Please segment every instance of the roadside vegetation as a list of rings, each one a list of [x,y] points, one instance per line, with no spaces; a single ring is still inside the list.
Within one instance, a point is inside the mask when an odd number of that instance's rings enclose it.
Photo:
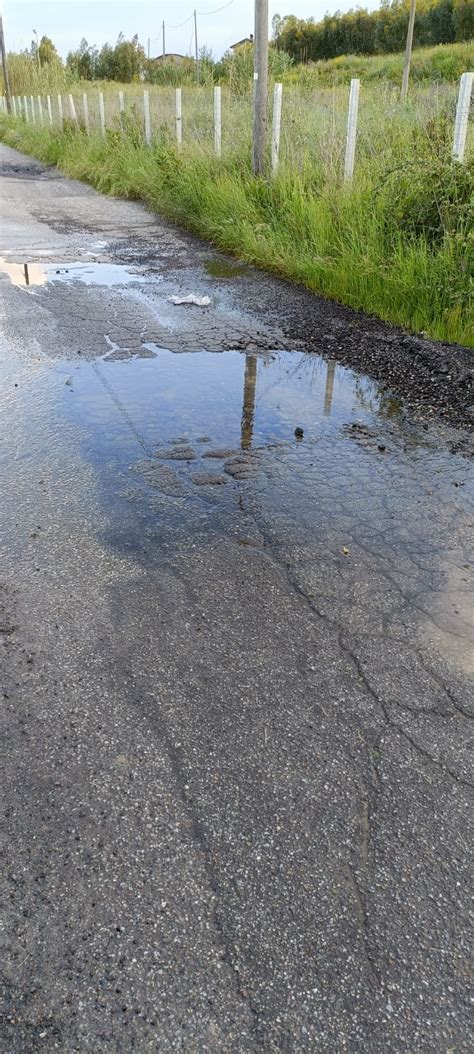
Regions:
[[[344,304],[442,340],[473,345],[471,309],[473,241],[471,203],[474,180],[474,146],[471,126],[464,165],[451,159],[456,99],[460,74],[474,67],[474,8],[471,0],[418,0],[409,97],[406,103],[399,102],[409,0],[385,0],[377,11],[354,10],[315,21],[274,15],[270,51],[270,82],[283,82],[283,108],[279,171],[275,179],[257,180],[251,174],[251,101],[253,78],[253,45],[230,49],[218,63],[204,47],[197,67],[190,57],[178,62],[148,58],[137,37],[96,48],[85,40],[62,61],[52,41],[45,37],[21,54],[9,56],[11,86],[14,96],[51,96],[53,127],[49,126],[43,101],[43,125],[26,123],[24,119],[0,117],[0,136],[4,141],[108,193],[139,200],[245,260],[284,275]],[[354,181],[349,187],[342,182],[349,82],[355,76],[361,79],[361,87]],[[213,85],[222,85],[222,158],[213,153]],[[183,147],[176,146],[174,88],[182,87]],[[148,88],[153,138],[151,146],[144,145],[143,87]],[[99,91],[104,94],[107,134],[102,137],[99,122]],[[84,91],[88,97],[90,135],[81,125]],[[63,94],[63,112],[79,118],[62,126],[57,94]],[[119,122],[118,90],[124,93],[126,114]],[[72,109],[63,93],[73,96]]]
[[[251,95],[223,92],[223,157],[213,156],[212,90],[187,88],[183,93],[184,141],[179,151],[174,138],[173,89],[150,90],[154,139],[149,148],[143,143],[142,87],[126,88],[127,113],[121,125],[117,114],[117,85],[108,99],[107,135],[100,136],[92,91],[90,95],[91,134],[66,120],[63,129],[28,124],[22,119],[1,117],[0,135],[4,142],[59,168],[69,176],[88,181],[100,191],[144,202],[151,208],[193,230],[223,250],[301,283],[314,291],[407,328],[438,339],[472,345],[472,258],[473,238],[470,212],[474,174],[472,135],[464,165],[450,160],[456,89],[444,84],[436,92],[421,87],[412,91],[408,105],[400,106],[397,92],[386,84],[362,90],[355,178],[350,187],[342,181],[347,88],[314,91],[289,88],[284,95],[284,114],[280,171],[275,179],[255,180],[250,168]],[[81,95],[76,95],[77,112],[81,114]]]
[[[10,53],[9,60],[11,90],[14,95],[63,92],[90,86],[91,82],[105,90],[116,89],[117,85],[137,85],[142,84],[179,86],[196,85],[196,67],[193,59],[185,57],[181,64],[145,59],[137,42],[118,41],[114,48],[107,47],[107,62],[95,63],[94,50],[84,41],[76,52],[71,53],[66,64],[62,63],[51,41],[43,37],[43,54],[48,57],[39,64],[36,52]],[[349,84],[352,77],[360,77],[365,84],[382,81],[395,87],[401,84],[404,57],[402,52],[372,55],[346,53],[330,59],[296,63],[288,52],[272,47],[269,53],[270,78],[304,89]],[[415,49],[412,54],[411,83],[437,84],[457,82],[462,73],[472,68],[474,60],[474,42],[468,41]],[[216,64],[209,53],[202,49],[199,64],[200,85],[207,87],[217,83],[234,91],[248,91],[253,77],[253,47],[244,47],[234,53],[229,52]],[[3,89],[0,73],[0,94]]]

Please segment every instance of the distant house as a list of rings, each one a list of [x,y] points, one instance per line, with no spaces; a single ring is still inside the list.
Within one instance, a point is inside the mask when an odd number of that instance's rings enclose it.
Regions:
[[[254,40],[253,34],[250,34],[250,36],[246,37],[231,45],[230,48],[231,50],[236,51],[246,47],[253,44]]]
[[[151,61],[158,63],[162,63],[167,62],[171,63],[175,65],[181,65],[187,61],[187,57],[177,53],[167,53],[158,56]]]

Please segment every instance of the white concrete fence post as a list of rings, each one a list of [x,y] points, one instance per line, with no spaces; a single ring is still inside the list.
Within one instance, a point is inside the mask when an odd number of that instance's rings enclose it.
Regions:
[[[148,146],[151,142],[151,119],[150,112],[149,91],[144,89],[143,98],[144,120],[144,131],[145,141]]]
[[[101,133],[104,137],[106,133],[105,111],[104,96],[103,92],[99,92],[99,110],[100,120]]]
[[[58,110],[59,122],[62,128],[64,119],[63,110],[63,106],[62,97],[59,93],[57,97],[58,105]]]
[[[457,104],[454,135],[452,155],[455,160],[462,162],[464,158],[470,109],[473,86],[474,72],[464,72],[461,77]]]
[[[53,117],[51,101],[51,96],[47,94],[47,106],[49,122],[52,127],[53,124]]]
[[[42,99],[40,95],[37,96],[38,107],[39,121],[42,126],[43,123],[43,112]]]
[[[221,105],[221,86],[214,86],[214,150],[216,155],[220,157],[222,153],[222,128]]]
[[[83,93],[82,101],[83,103],[83,114],[84,126],[87,134],[89,134],[90,128],[89,114],[88,101],[87,93]]]
[[[27,121],[29,120],[29,116],[27,100],[26,94],[24,97],[23,95],[23,108],[25,120]]]
[[[176,119],[176,139],[179,148],[182,143],[182,88],[176,88],[175,95]]]
[[[36,123],[35,112],[34,99],[33,95],[30,96],[30,100],[31,114],[33,123]]]
[[[12,103],[13,113],[16,118],[17,115],[17,109],[16,102],[16,98],[14,95],[12,98]]]
[[[77,115],[74,100],[72,94],[68,94],[70,118],[73,122],[77,124]]]
[[[359,99],[360,79],[352,79],[350,86],[349,108],[348,113],[344,176],[345,182],[352,182],[354,169],[356,141]]]
[[[273,113],[271,152],[272,175],[276,175],[279,165],[280,141],[282,104],[282,83],[277,82],[274,86]]]

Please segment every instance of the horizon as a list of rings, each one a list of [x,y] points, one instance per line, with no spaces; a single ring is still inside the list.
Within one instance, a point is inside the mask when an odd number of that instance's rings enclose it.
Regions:
[[[194,51],[194,39],[193,0],[167,0],[158,6],[153,0],[140,0],[132,4],[126,0],[15,0],[3,0],[3,13],[7,51],[19,52],[30,48],[36,30],[39,38],[46,36],[52,40],[62,58],[66,58],[69,51],[77,49],[83,37],[92,46],[100,47],[105,43],[115,44],[120,33],[130,40],[136,33],[146,52],[150,40],[150,58],[162,54],[162,23],[164,19],[166,51],[187,55]],[[215,59],[219,59],[231,45],[254,32],[253,16],[254,0],[229,0],[222,3],[210,1],[196,5],[198,25],[198,47],[208,47]],[[284,6],[277,1],[270,4],[269,21],[269,33],[273,14],[292,15],[304,19],[312,17],[318,22],[328,12],[327,0],[299,0]],[[354,8],[353,0],[341,0],[330,13],[344,12]],[[379,0],[368,0],[367,10],[376,10],[380,5]]]

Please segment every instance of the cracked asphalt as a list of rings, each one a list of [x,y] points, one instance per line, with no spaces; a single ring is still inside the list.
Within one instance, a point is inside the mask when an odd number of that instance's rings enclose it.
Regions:
[[[472,580],[473,465],[470,429],[460,427],[470,368],[469,355],[408,337],[249,269],[241,269],[137,205],[105,198],[1,146],[1,403],[0,669],[2,688],[2,822],[0,1049],[6,1052],[273,1052],[333,1054],[465,1054],[474,1047],[470,1021],[471,729],[474,671]],[[174,307],[168,295],[210,295],[211,308]],[[451,388],[443,365],[452,353]],[[392,373],[383,364],[396,344]],[[419,367],[429,378],[409,381]]]

